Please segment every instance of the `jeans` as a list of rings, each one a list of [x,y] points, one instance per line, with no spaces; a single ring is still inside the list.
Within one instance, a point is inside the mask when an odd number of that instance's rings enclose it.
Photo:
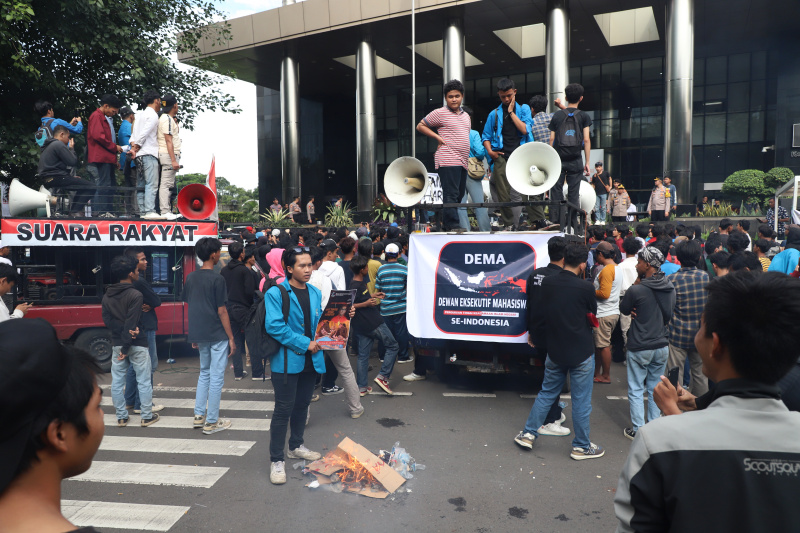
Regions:
[[[158,159],[154,156],[146,155],[136,157],[137,179],[137,188],[144,188],[144,191],[137,191],[137,198],[140,215],[144,215],[155,212],[155,203],[158,190]]]
[[[524,432],[532,433],[538,437],[538,430],[543,424],[554,403],[557,403],[568,372],[571,380],[572,411],[575,436],[572,442],[573,447],[586,449],[590,444],[590,429],[591,399],[593,387],[593,378],[595,366],[594,355],[590,355],[587,359],[575,366],[558,365],[551,360],[548,355],[545,362],[545,375],[541,390],[538,394],[525,425]]]
[[[476,180],[468,177],[466,181],[466,191],[460,203],[466,203],[469,196],[471,203],[482,203],[484,200],[484,194],[482,184],[482,180]],[[488,213],[488,208],[474,208],[475,217],[478,225],[479,231],[486,232],[491,231]],[[460,226],[467,230],[471,230],[467,212],[467,208],[458,208],[458,214]]]
[[[128,352],[127,357],[120,361],[118,359],[122,346],[112,346],[112,364],[111,368],[112,380],[111,391],[117,419],[125,419],[129,417],[126,407],[126,402],[123,390],[126,378],[126,373],[129,367],[133,367],[137,380],[139,396],[141,400],[141,419],[148,419],[152,417],[152,381],[150,358],[147,347],[131,346]]]
[[[580,160],[577,165],[573,162],[562,164],[562,173],[555,185],[550,191],[550,198],[553,203],[564,199],[563,188],[565,182],[568,186],[567,201],[576,206],[580,206],[580,188],[583,178],[582,167],[580,167]],[[578,232],[578,214],[577,210],[573,209],[571,219],[566,223],[576,232]],[[556,207],[555,210],[557,216],[554,221],[563,225],[561,207]]]
[[[443,198],[443,203],[459,203],[465,194],[467,175],[466,168],[459,166],[447,166],[437,168],[442,188]],[[458,215],[456,208],[447,208],[443,210],[443,219],[442,223],[445,230],[452,230],[460,227]]]
[[[660,376],[664,373],[669,351],[667,346],[653,350],[628,351],[627,355],[628,395],[632,426],[634,431],[645,424],[644,413],[643,393],[646,388],[648,395],[648,422],[660,417],[660,410],[653,399],[653,389],[660,381]]]
[[[346,350],[341,350],[325,350],[326,359],[329,358],[338,374],[341,378],[341,382],[344,389],[344,393],[348,408],[352,414],[361,410],[362,406],[361,404],[359,391],[354,373],[350,364]]]
[[[270,427],[270,444],[269,449],[271,462],[284,461],[284,451],[286,440],[287,425],[290,430],[289,449],[293,450],[304,444],[304,432],[307,414],[314,388],[316,372],[303,372],[296,374],[287,374],[272,372],[272,379],[275,401],[275,407]],[[283,382],[286,375],[286,383]]]
[[[378,340],[382,341],[386,349],[384,359],[379,374],[384,376],[388,381],[394,366],[398,352],[398,344],[386,324],[384,323],[368,333],[356,333],[358,352],[357,384],[359,388],[363,388],[367,386],[369,361],[369,356],[374,340]]]
[[[595,211],[595,217],[597,222],[605,222],[607,217],[607,206],[608,194],[602,195],[597,195],[594,209]]]
[[[133,406],[135,410],[140,409],[140,400],[137,386],[135,370],[130,366],[126,374],[125,397],[126,406]],[[158,359],[156,347],[156,330],[146,330],[151,367],[151,386],[154,387],[153,374],[158,366]]]
[[[115,182],[114,177],[115,164],[111,163],[91,163],[87,165],[87,171],[92,178],[98,188],[102,187],[105,189],[98,189],[95,193],[92,203],[92,212],[94,216],[113,211],[113,202]]]
[[[689,390],[694,396],[700,396],[708,392],[708,381],[706,377],[702,372],[702,368],[703,364],[699,354],[695,349],[689,350],[685,350],[669,344],[669,351],[667,369],[676,366],[680,367],[678,383],[684,384],[685,363],[689,363],[691,378]]]
[[[162,169],[158,195],[160,211],[162,215],[171,213],[171,196],[175,186],[175,179],[177,171],[172,169],[172,163],[169,154],[159,154],[159,161]],[[180,161],[180,152],[176,152],[175,155],[179,163]]]
[[[66,191],[75,191],[75,195],[69,207],[70,214],[74,213],[83,216],[85,206],[94,195],[91,182],[65,174],[64,175],[52,177],[49,181],[45,181],[45,187],[49,189],[60,189]]]
[[[228,340],[198,343],[200,366],[200,373],[196,393],[196,401],[194,411],[195,416],[206,416],[206,424],[213,424],[218,421],[222,387],[229,349]]]
[[[398,344],[398,349],[397,360],[405,360],[409,357],[408,353],[410,337],[407,327],[406,317],[406,313],[401,313],[397,314],[383,316],[384,322],[389,329],[392,335]]]

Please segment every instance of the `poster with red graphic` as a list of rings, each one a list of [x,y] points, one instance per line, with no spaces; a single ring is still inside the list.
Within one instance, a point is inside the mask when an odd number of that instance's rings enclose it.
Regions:
[[[325,308],[316,329],[315,340],[323,350],[338,350],[346,348],[350,330],[350,321],[349,312],[355,298],[355,290],[332,290]]]

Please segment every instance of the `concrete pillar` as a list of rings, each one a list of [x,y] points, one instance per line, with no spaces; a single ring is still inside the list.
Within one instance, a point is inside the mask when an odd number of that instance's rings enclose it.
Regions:
[[[665,112],[664,116],[665,146],[663,164],[663,175],[672,177],[672,183],[676,186],[678,203],[692,203],[697,192],[691,181],[692,132],[693,80],[694,39],[694,0],[668,0],[666,10],[666,23]]]
[[[357,132],[357,210],[362,211],[370,211],[378,192],[377,179],[376,137],[375,107],[376,59],[374,48],[369,40],[365,39],[359,44],[356,55],[356,110]]]
[[[293,54],[287,51],[281,63],[281,82],[280,86],[281,110],[281,150],[283,193],[282,201],[290,204],[294,197],[301,196],[301,184],[299,146],[299,68]],[[290,0],[284,0],[285,4]]]
[[[465,79],[465,39],[461,19],[451,19],[445,28],[443,39],[443,85],[449,81],[455,79],[464,83]]]
[[[557,109],[553,103],[556,98],[561,98],[565,105],[564,90],[569,81],[569,56],[570,36],[569,13],[569,0],[547,0],[546,42],[546,69],[545,78],[548,103],[548,108],[552,113]]]

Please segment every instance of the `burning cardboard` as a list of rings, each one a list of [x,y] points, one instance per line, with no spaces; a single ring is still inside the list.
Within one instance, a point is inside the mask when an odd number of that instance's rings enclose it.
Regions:
[[[403,477],[381,459],[350,439],[346,437],[336,448],[319,460],[307,465],[307,470],[315,475],[320,485],[335,485],[340,484],[343,491],[359,494],[369,497],[382,499],[395,492],[405,481]]]

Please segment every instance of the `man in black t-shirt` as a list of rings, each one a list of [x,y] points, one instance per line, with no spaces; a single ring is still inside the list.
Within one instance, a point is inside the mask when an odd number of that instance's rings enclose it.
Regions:
[[[595,173],[592,177],[592,184],[597,196],[594,209],[595,213],[595,219],[597,223],[605,223],[607,216],[608,195],[611,190],[611,177],[608,172],[604,171],[602,162],[595,163]]]
[[[580,205],[579,198],[582,175],[589,176],[589,167],[591,143],[590,138],[590,128],[592,121],[588,114],[581,112],[578,107],[583,98],[584,89],[580,84],[574,83],[568,85],[565,89],[565,95],[567,102],[567,108],[559,110],[553,114],[549,127],[551,132],[550,143],[559,153],[562,164],[561,176],[556,184],[550,191],[551,201],[560,201],[564,199],[563,192],[564,183],[568,184],[568,202],[576,206]],[[566,147],[558,138],[559,127],[571,116],[577,121],[577,132],[571,130],[564,132],[571,137],[577,137],[584,153],[586,162],[582,164],[580,146]],[[573,211],[566,231],[582,234],[583,230],[577,227],[577,211]],[[555,208],[558,215],[556,222],[561,222],[561,215],[560,208]]]
[[[382,342],[386,350],[381,368],[374,381],[388,394],[393,394],[389,384],[389,379],[397,357],[399,346],[388,327],[384,322],[378,307],[380,299],[385,298],[385,294],[381,292],[370,293],[368,286],[368,259],[360,255],[351,259],[350,266],[354,275],[348,289],[356,291],[354,307],[356,311],[351,323],[358,349],[357,383],[362,396],[372,391],[371,387],[367,386],[369,354],[374,340]]]

